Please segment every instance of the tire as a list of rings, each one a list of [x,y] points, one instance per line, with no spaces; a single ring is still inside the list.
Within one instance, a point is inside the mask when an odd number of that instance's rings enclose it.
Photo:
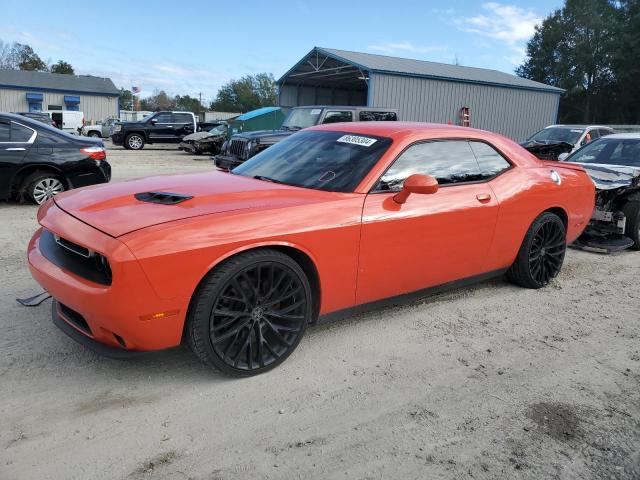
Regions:
[[[132,133],[125,137],[124,145],[126,149],[133,150],[140,150],[144,148],[145,142],[144,137],[140,134],[136,133]]]
[[[633,240],[634,244],[631,248],[634,250],[640,250],[640,201],[636,200],[632,200],[627,202],[623,207],[622,210],[626,218],[625,231],[625,235]]]
[[[513,282],[525,288],[538,289],[548,285],[550,281],[558,275],[561,269],[566,251],[566,230],[563,222],[558,215],[550,212],[544,212],[534,220],[526,234],[515,261],[507,273],[508,278]]]
[[[33,202],[39,205],[66,189],[64,183],[60,177],[53,173],[45,172],[34,172],[27,177],[23,182],[22,189]]]
[[[186,328],[186,339],[193,352],[207,365],[227,375],[238,377],[247,377],[263,373],[281,364],[297,347],[313,314],[313,301],[309,282],[303,270],[291,257],[272,249],[261,249],[239,254],[229,259],[214,269],[203,279],[194,296],[189,311]]]
[[[101,138],[101,136],[98,132],[94,131],[92,131],[88,133],[89,138],[90,137],[97,138]]]

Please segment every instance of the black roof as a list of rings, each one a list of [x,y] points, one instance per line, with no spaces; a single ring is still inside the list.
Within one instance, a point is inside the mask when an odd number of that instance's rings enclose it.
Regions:
[[[13,70],[0,69],[0,88],[4,87],[34,90],[53,91],[76,93],[88,93],[117,96],[121,92],[115,86],[111,79],[86,75],[78,75],[58,74],[46,72]]]

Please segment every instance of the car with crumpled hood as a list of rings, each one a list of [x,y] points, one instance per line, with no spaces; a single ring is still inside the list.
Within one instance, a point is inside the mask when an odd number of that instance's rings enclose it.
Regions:
[[[612,134],[589,143],[569,156],[563,156],[562,161],[578,164],[585,168],[596,186],[595,206],[592,218],[584,233],[575,244],[580,247],[611,252],[631,248],[640,251],[640,133],[626,133],[622,134]]]
[[[614,130],[610,127],[598,125],[551,125],[539,131],[520,144],[526,149],[542,160],[557,160],[560,155],[574,152],[583,146],[597,139],[614,133]]]
[[[193,133],[184,137],[179,145],[179,149],[189,153],[196,154],[210,153],[215,154],[219,152],[221,147],[227,138],[228,132],[228,124],[225,122],[219,122],[219,123],[206,131],[201,131]]]

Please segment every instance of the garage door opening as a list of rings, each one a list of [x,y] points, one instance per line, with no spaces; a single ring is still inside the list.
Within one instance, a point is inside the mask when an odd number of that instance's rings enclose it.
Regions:
[[[279,104],[283,107],[290,107],[310,105],[327,105],[368,106],[369,79],[369,72],[357,66],[340,60],[322,51],[314,49],[279,80]]]

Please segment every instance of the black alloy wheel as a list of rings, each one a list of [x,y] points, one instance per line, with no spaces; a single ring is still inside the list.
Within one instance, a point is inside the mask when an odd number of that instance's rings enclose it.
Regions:
[[[303,271],[295,261],[280,252],[272,250],[261,250],[238,255],[213,272],[201,288],[189,322],[190,344],[195,353],[203,360],[224,373],[235,376],[248,376],[258,374],[273,368],[286,359],[299,343],[311,318],[312,304],[309,283]]]
[[[508,273],[509,278],[516,283],[528,288],[541,288],[549,284],[551,280],[558,275],[562,267],[566,250],[566,230],[563,222],[555,213],[545,212],[536,219],[528,230],[516,259]]]
[[[566,246],[564,235],[564,229],[560,229],[556,222],[544,222],[538,229],[532,243],[529,254],[529,264],[531,275],[536,281],[542,285],[547,285],[552,279],[556,277],[561,268],[565,254]]]

